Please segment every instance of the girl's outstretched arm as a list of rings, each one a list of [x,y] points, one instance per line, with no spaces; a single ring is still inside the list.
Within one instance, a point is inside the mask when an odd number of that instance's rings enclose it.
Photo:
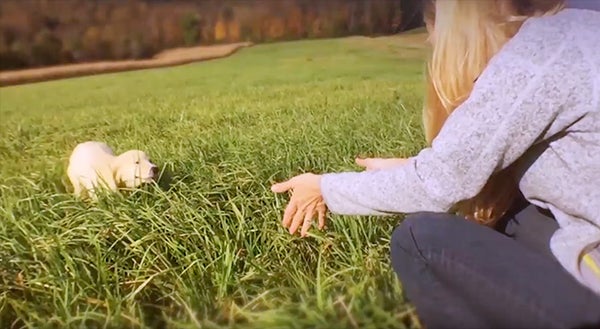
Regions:
[[[458,202],[475,196],[482,188],[493,173],[507,167],[523,155],[531,146],[555,135],[592,110],[582,104],[589,103],[589,95],[593,94],[594,78],[592,72],[585,72],[586,65],[581,65],[581,50],[568,46],[560,37],[537,40],[512,40],[493,58],[476,83],[470,97],[450,115],[431,147],[425,149],[401,166],[382,170],[325,174],[321,181],[321,189],[325,203],[332,213],[347,215],[379,215],[425,211],[446,212]],[[536,43],[534,52],[532,47],[531,43]]]

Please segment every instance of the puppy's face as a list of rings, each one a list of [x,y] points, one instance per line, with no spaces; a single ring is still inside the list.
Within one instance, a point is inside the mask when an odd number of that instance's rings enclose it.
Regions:
[[[157,178],[158,172],[157,166],[150,162],[149,158],[145,152],[137,150],[131,150],[121,154],[115,159],[115,163],[112,165],[115,172],[115,177],[118,182],[128,188],[135,188],[145,183],[149,183],[153,181]]]

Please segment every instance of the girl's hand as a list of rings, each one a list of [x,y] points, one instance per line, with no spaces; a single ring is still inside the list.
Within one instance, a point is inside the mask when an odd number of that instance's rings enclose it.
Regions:
[[[282,222],[283,227],[289,228],[289,234],[294,234],[301,225],[301,236],[305,237],[310,229],[313,218],[318,215],[318,224],[319,229],[323,229],[325,225],[325,216],[327,209],[321,193],[320,186],[321,175],[306,173],[294,177],[287,181],[275,184],[271,188],[274,193],[282,193],[291,190],[292,194],[290,201],[285,210]]]
[[[374,170],[385,169],[395,167],[406,163],[409,159],[401,158],[356,158],[355,161],[358,166],[364,167],[367,171]]]

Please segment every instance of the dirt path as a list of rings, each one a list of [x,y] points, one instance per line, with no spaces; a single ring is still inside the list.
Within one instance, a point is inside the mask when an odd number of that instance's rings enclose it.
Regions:
[[[207,46],[202,46],[187,48],[180,48],[163,51],[155,56],[151,59],[143,60],[113,61],[73,64],[30,69],[0,72],[0,87],[52,80],[98,74],[174,66],[200,61],[225,57],[231,55],[241,48],[253,46],[250,42],[223,45]]]

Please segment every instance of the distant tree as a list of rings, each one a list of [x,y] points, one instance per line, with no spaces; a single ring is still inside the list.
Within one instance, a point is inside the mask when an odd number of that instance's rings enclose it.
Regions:
[[[305,36],[306,29],[303,23],[303,14],[302,9],[299,5],[294,5],[290,10],[287,16],[288,16],[286,27],[288,33],[287,33],[290,38],[301,38]]]
[[[26,58],[26,54],[16,52],[9,50],[0,53],[0,70],[10,70],[23,69],[29,67],[29,64]]]
[[[220,18],[215,26],[215,39],[219,41],[225,40],[229,42],[239,41],[240,33],[240,28],[239,24],[235,19],[235,12],[233,7],[227,4],[223,8],[221,12]]]
[[[60,24],[60,22],[59,18],[51,16],[44,16],[44,18],[43,19],[45,28],[50,31],[54,31]]]
[[[282,38],[285,34],[285,24],[284,19],[278,16],[271,16],[267,22],[267,40],[272,41],[274,41]]]
[[[197,44],[199,40],[200,36],[200,20],[197,14],[192,12],[189,12],[184,15],[181,20],[181,28],[183,32],[184,41],[185,45],[189,46]]]
[[[126,8],[124,7],[118,8],[113,14],[112,9],[112,2],[108,2],[104,3],[100,3],[96,4],[93,13],[93,19],[95,23],[99,24],[103,24],[109,21],[115,21],[124,20],[127,15]]]
[[[130,40],[130,51],[132,59],[142,59],[151,57],[155,53],[155,49],[153,45],[146,39],[143,33],[135,33]]]
[[[185,40],[184,38],[183,31],[178,23],[178,18],[175,14],[170,13],[162,20],[161,32],[163,40],[163,47],[174,47],[183,43],[185,44]]]
[[[57,37],[48,29],[44,29],[37,34],[34,39],[31,51],[32,61],[34,65],[42,66],[60,64],[62,59],[62,41]]]
[[[227,32],[228,38],[227,38],[229,42],[239,42],[241,39],[241,29],[240,24],[237,20],[233,20],[228,23],[227,24]]]
[[[111,45],[107,46],[105,43],[104,48],[110,48],[110,59],[125,59],[130,58],[131,53],[129,48],[130,38],[130,32],[120,26],[116,22],[111,24],[107,24],[102,27],[99,27],[101,30],[100,42],[108,43]],[[96,52],[101,52],[97,48]],[[108,51],[108,49],[104,49],[103,51]]]
[[[4,33],[0,33],[0,70],[5,70],[26,68],[30,65],[28,59],[29,55],[27,54],[23,43],[14,38],[12,38],[10,34]]]
[[[82,47],[83,55],[85,59],[98,59],[101,52],[102,45],[100,44],[103,43],[102,36],[102,31],[100,27],[96,26],[89,26],[84,33],[82,40]]]
[[[227,37],[227,26],[226,22],[222,19],[218,19],[216,23],[214,29],[214,40],[218,42],[224,41]]]
[[[14,28],[10,27],[6,27],[5,29],[4,27],[0,33],[2,39],[7,46],[11,45],[14,42],[18,40],[18,33]]]
[[[339,2],[337,3],[331,4],[327,11],[330,17],[328,21],[327,34],[334,37],[344,35],[348,33],[348,23],[350,15],[350,8],[347,2]]]
[[[231,6],[227,5],[225,5],[224,9],[223,7],[222,15],[221,15],[223,20],[228,23],[234,20],[235,17],[234,10]]]
[[[363,12],[362,19],[363,30],[362,32],[363,34],[372,35],[373,33],[374,28],[373,19],[373,10],[372,2],[370,1],[362,1],[362,14]]]

